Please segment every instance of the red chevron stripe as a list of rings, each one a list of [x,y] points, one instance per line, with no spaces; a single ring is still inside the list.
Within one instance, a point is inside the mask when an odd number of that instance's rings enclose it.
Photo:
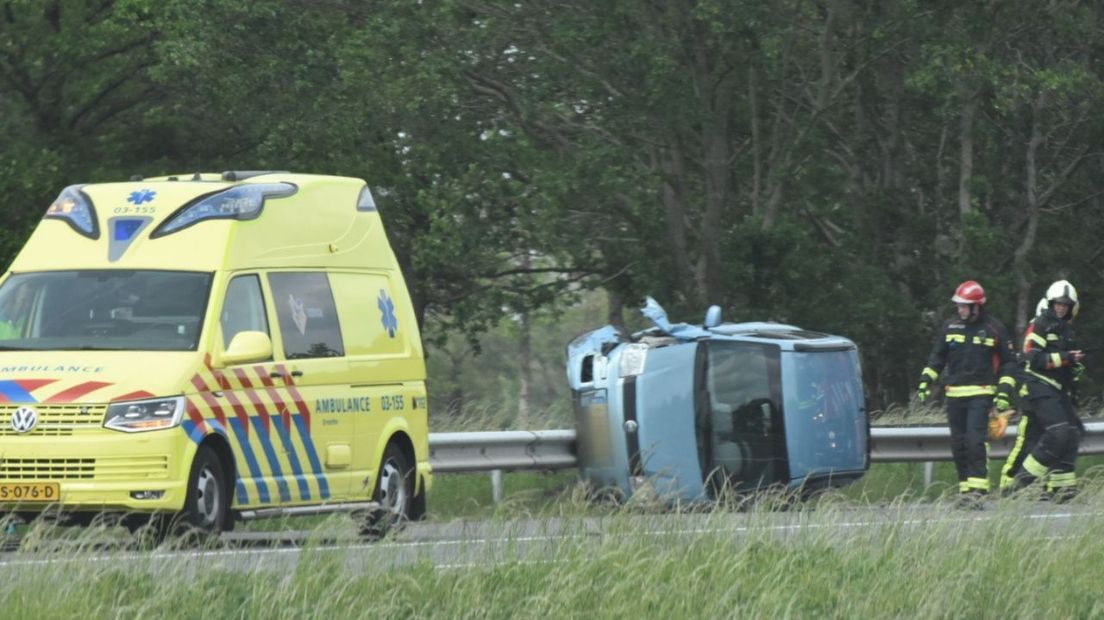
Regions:
[[[243,387],[244,393],[248,396],[254,407],[261,419],[267,432],[270,428],[270,418],[269,413],[258,393],[253,389],[252,384],[245,372],[244,369],[237,368],[232,370]]]
[[[146,391],[138,390],[140,391],[131,392],[111,399],[111,402],[142,399],[154,397],[154,394]]]
[[[196,373],[191,381],[204,401],[211,410],[222,427],[228,430],[225,414],[215,398],[210,392],[206,384],[200,375]]]
[[[256,372],[265,388],[265,390],[275,407],[281,418],[281,422],[287,431],[291,432],[291,425],[289,408],[275,388],[271,378],[270,372],[264,367],[259,365],[254,367],[254,371]]]
[[[235,395],[235,391],[231,389],[227,389],[224,393],[224,397],[228,400],[235,414],[242,426],[244,434],[248,438],[250,429],[248,412]]]
[[[220,370],[214,369],[211,364],[212,357],[210,353],[206,353],[204,359],[204,365],[212,374],[222,390],[228,390],[232,389],[228,381]]]
[[[91,381],[82,383],[62,391],[50,397],[42,402],[51,403],[66,403],[71,402],[83,396],[101,388],[113,384],[102,382]]]
[[[28,392],[32,392],[38,388],[56,382],[56,379],[25,379],[21,380],[17,380],[14,382]]]
[[[191,421],[205,434],[209,432],[206,424],[200,412],[191,399],[186,399],[186,411]]]
[[[263,385],[267,387],[273,386],[274,384],[272,380],[270,371],[263,366],[257,365],[253,367]]]
[[[303,418],[308,432],[311,430],[311,414],[298,390],[294,386],[294,380],[290,373],[285,366],[281,364],[278,368],[283,378],[287,390],[296,406],[299,413]]]

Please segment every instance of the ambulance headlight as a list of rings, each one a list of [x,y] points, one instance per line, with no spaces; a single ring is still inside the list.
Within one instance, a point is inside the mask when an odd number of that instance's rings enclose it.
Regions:
[[[58,219],[63,220],[79,233],[92,239],[99,239],[99,233],[98,222],[93,205],[89,197],[81,191],[82,185],[73,185],[65,188],[49,207],[44,217],[48,219]]]
[[[251,220],[259,216],[267,199],[281,198],[293,195],[298,190],[295,185],[288,183],[268,183],[264,184],[245,184],[202,197],[185,206],[172,215],[151,234],[151,238],[172,234],[197,223],[213,219]]]
[[[620,373],[621,377],[636,376],[643,372],[648,349],[647,345],[643,344],[627,344],[621,352],[620,361]]]
[[[139,432],[166,429],[178,426],[181,422],[185,406],[183,396],[178,397],[132,401],[117,402],[109,405],[105,417],[104,427],[111,429],[126,432]]]

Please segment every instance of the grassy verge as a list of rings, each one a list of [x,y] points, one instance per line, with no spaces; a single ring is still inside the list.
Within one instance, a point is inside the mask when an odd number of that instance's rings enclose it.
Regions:
[[[917,515],[915,506],[897,505],[878,511],[855,512],[864,505],[836,497],[807,512],[692,515],[664,520],[642,520],[626,511],[608,516],[602,536],[565,536],[534,552],[521,545],[475,553],[462,564],[430,564],[428,557],[409,565],[369,564],[365,572],[348,570],[350,556],[360,550],[317,551],[306,548],[295,566],[283,573],[259,563],[250,569],[228,570],[217,557],[178,561],[156,554],[139,555],[122,562],[99,561],[91,551],[86,561],[55,561],[48,558],[27,565],[0,565],[0,591],[6,617],[96,618],[135,617],[209,618],[216,617],[299,618],[333,617],[504,618],[588,617],[619,618],[684,617],[978,617],[983,618],[1092,617],[1104,614],[1095,567],[1104,564],[1104,546],[1098,541],[1104,500],[1096,489],[1070,508],[1080,515],[1071,519],[1023,518],[1022,513],[1036,504],[999,502],[983,513],[957,512],[937,503]]]

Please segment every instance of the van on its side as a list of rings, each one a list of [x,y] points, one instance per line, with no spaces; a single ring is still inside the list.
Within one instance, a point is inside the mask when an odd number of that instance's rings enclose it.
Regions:
[[[623,499],[643,490],[672,502],[711,502],[729,495],[781,488],[804,494],[848,484],[864,475],[870,464],[869,424],[858,347],[847,338],[769,322],[722,323],[720,307],[712,305],[701,325],[671,322],[656,300],[648,298],[642,312],[656,327],[629,335],[609,325],[581,335],[567,346],[567,377],[574,399],[580,476],[593,487]]]
[[[360,179],[273,172],[227,172],[65,187],[0,282],[0,510],[31,518],[49,509],[78,524],[101,512],[118,513],[132,530],[152,521],[164,531],[171,520],[211,534],[231,528],[235,518],[345,511],[366,515],[363,526],[375,532],[381,521],[421,517],[430,483],[425,372],[421,341],[411,300],[370,191]]]

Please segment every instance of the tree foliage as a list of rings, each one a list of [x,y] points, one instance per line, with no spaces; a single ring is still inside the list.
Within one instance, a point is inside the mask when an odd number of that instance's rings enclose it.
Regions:
[[[1072,0],[955,3],[908,0],[673,0],[559,0],[535,3],[477,0],[369,3],[350,0],[8,0],[0,5],[0,175],[8,225],[0,236],[0,252],[9,259],[55,193],[65,184],[204,169],[290,169],[364,177],[374,189],[429,338],[477,334],[507,316],[563,305],[587,287],[608,291],[613,321],[645,294],[655,295],[677,316],[698,317],[708,303],[722,304],[729,319],[777,319],[847,335],[860,342],[874,405],[905,399],[957,281],[977,278],[989,289],[993,314],[1020,328],[1050,280],[1067,276],[1082,289],[1086,311],[1078,330],[1090,341],[1102,334],[1092,303],[1104,289],[1099,264],[1102,196],[1101,45],[1102,7]]]

